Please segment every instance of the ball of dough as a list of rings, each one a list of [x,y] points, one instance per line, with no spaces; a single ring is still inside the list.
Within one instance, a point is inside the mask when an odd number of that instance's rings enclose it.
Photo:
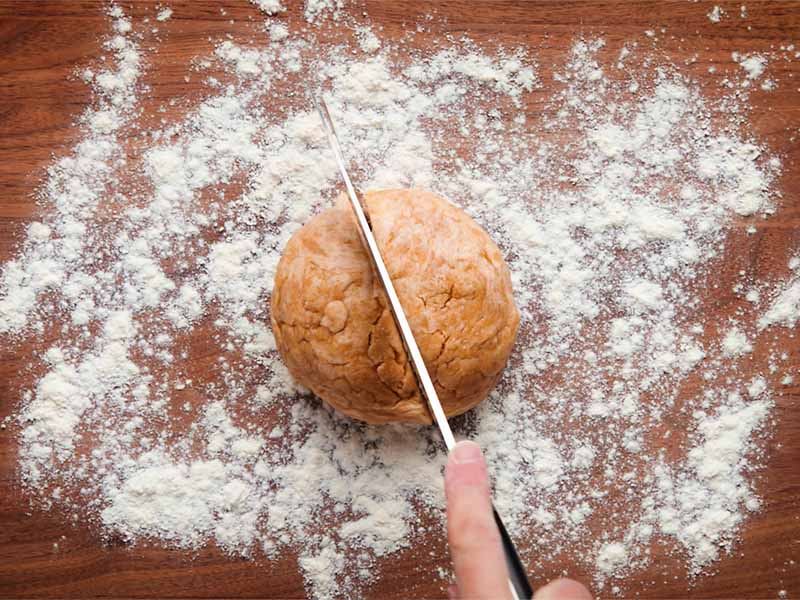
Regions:
[[[341,196],[334,206],[313,218],[290,238],[277,268],[271,306],[271,321],[279,352],[293,377],[339,411],[369,423],[404,422],[431,423],[430,413],[421,395],[379,282],[375,279],[346,198]],[[470,409],[487,397],[505,366],[517,333],[520,316],[513,300],[510,273],[499,250],[484,230],[460,209],[433,193],[413,189],[376,191],[365,193],[374,233],[425,362],[447,415],[457,415]]]

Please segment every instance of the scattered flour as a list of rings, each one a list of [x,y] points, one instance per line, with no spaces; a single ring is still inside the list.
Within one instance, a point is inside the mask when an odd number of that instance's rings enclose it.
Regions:
[[[627,548],[623,543],[615,542],[611,542],[603,545],[598,552],[596,564],[599,573],[605,576],[609,576],[621,573],[628,563]]]
[[[232,555],[255,556],[295,551],[311,596],[361,596],[376,563],[431,531],[422,514],[442,524],[444,450],[431,427],[367,426],[338,416],[295,385],[277,355],[268,316],[272,277],[287,238],[334,197],[340,183],[309,95],[322,88],[365,187],[418,186],[432,188],[459,203],[494,235],[509,261],[523,321],[513,361],[492,396],[455,427],[459,435],[475,438],[488,451],[498,508],[515,532],[538,543],[522,552],[525,561],[546,560],[564,550],[594,570],[598,586],[648,564],[648,544],[669,541],[686,551],[693,574],[729,551],[745,519],[761,505],[746,476],[762,459],[755,437],[769,419],[773,394],[766,376],[740,380],[730,359],[751,360],[750,322],[740,315],[718,340],[708,339],[697,309],[735,218],[772,211],[779,168],[758,141],[711,124],[715,106],[681,70],[625,45],[625,77],[617,82],[599,57],[604,40],[577,41],[553,78],[554,91],[534,123],[525,112],[527,94],[543,88],[535,58],[520,48],[488,54],[467,40],[450,41],[435,51],[399,60],[394,47],[363,24],[351,29],[353,53],[288,34],[286,25],[268,20],[269,42],[249,47],[234,39],[218,40],[199,68],[221,67],[232,75],[230,84],[208,77],[211,91],[180,118],[136,133],[147,142],[136,167],[126,161],[125,129],[137,122],[139,79],[145,65],[134,22],[115,6],[107,49],[114,59],[82,73],[96,99],[79,120],[83,135],[70,154],[54,161],[40,190],[43,218],[29,225],[17,255],[0,271],[0,335],[39,340],[41,376],[23,396],[18,414],[20,471],[33,501],[85,514],[105,534],[193,549],[213,541]],[[758,336],[774,324],[792,328],[800,317],[800,283],[782,284],[758,322]],[[684,377],[710,365],[731,377],[690,399],[680,390]],[[683,422],[688,436],[685,456],[669,459],[659,449],[665,432]],[[303,14],[310,23],[341,15],[342,0],[306,0]],[[275,0],[252,0],[270,16],[285,9]],[[213,333],[200,344],[186,343],[200,326]],[[57,315],[65,317],[56,336],[43,335]],[[736,60],[756,79],[753,56]]]
[[[780,290],[772,301],[767,311],[762,315],[758,321],[758,327],[761,329],[774,325],[781,325],[785,327],[794,327],[800,318],[800,278],[796,278],[789,282]]]
[[[305,0],[304,11],[304,15],[306,20],[311,23],[319,21],[325,13],[330,13],[333,19],[338,19],[342,8],[344,7],[344,0]]]
[[[741,66],[745,71],[748,79],[753,80],[759,79],[764,72],[767,64],[767,57],[757,54],[743,55],[737,52],[733,52],[732,55],[733,60]]]
[[[707,15],[708,19],[713,23],[719,23],[722,17],[725,13],[723,9],[716,4],[712,9]]]
[[[356,29],[356,35],[359,46],[364,53],[374,53],[380,48],[381,44],[379,39],[373,31],[373,30],[368,27],[364,27]]]
[[[270,39],[274,42],[279,42],[285,40],[289,35],[288,29],[285,24],[279,23],[271,23],[268,28]]]
[[[164,7],[158,11],[156,18],[157,21],[162,22],[169,20],[172,17],[173,11],[170,7]]]
[[[765,379],[761,376],[757,376],[752,379],[747,389],[748,394],[750,398],[755,399],[762,395],[767,389],[767,383]]]
[[[752,351],[752,346],[745,333],[734,326],[729,329],[723,338],[722,345],[723,355],[727,357],[734,357],[746,354]]]
[[[656,487],[663,499],[655,513],[648,516],[660,527],[662,533],[675,536],[689,553],[691,561],[690,567],[695,573],[718,558],[721,551],[731,546],[734,533],[748,511],[757,509],[760,503],[745,478],[746,456],[752,449],[751,435],[761,427],[768,414],[770,402],[766,400],[745,403],[739,394],[734,392],[729,395],[717,415],[696,414],[698,432],[701,443],[690,451],[688,463],[683,471],[673,474],[667,466],[656,469]]]
[[[256,5],[259,9],[268,15],[275,15],[282,12],[286,11],[286,7],[282,4],[281,0],[251,0],[252,3]]]

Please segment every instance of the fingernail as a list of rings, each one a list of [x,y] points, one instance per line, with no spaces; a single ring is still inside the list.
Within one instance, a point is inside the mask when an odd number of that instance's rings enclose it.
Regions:
[[[450,456],[452,461],[457,464],[463,464],[481,462],[483,459],[480,447],[475,443],[471,441],[462,441],[457,443],[451,452]]]

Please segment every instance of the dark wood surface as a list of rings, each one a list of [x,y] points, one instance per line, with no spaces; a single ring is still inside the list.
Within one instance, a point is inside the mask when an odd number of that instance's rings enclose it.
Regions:
[[[303,597],[304,592],[294,555],[267,563],[227,558],[212,547],[191,555],[178,551],[104,543],[92,529],[68,524],[63,515],[31,510],[19,486],[13,428],[0,430],[0,597],[14,597]],[[698,63],[685,68],[697,79],[707,78],[708,60],[730,67],[732,51],[769,51],[800,40],[800,2],[747,2],[748,19],[738,19],[740,2],[718,2],[730,16],[713,25],[706,16],[713,2],[543,2],[467,0],[432,3],[416,0],[373,0],[360,3],[387,37],[400,37],[406,25],[429,11],[442,18],[435,34],[468,32],[481,43],[529,44],[536,49],[546,86],[551,65],[558,64],[577,35],[603,35],[612,42],[642,35],[644,29],[661,29],[659,47],[676,63],[698,54]],[[33,197],[53,154],[63,153],[78,135],[73,123],[90,98],[86,86],[73,74],[101,52],[100,43],[109,26],[103,1],[0,0],[0,262],[13,256],[24,227],[40,210]],[[680,571],[665,573],[660,560],[632,578],[627,591],[640,597],[777,597],[781,589],[791,598],[800,595],[800,420],[797,387],[789,387],[776,401],[774,434],[768,444],[769,458],[756,486],[766,505],[762,511],[748,520],[733,554],[715,565],[715,573],[692,583]],[[779,184],[784,198],[779,212],[760,224],[757,236],[745,239],[729,268],[749,268],[759,275],[786,275],[786,258],[800,247],[800,148],[800,61],[775,60],[769,73],[781,83],[776,91],[753,93],[752,129],[785,163]],[[209,52],[209,37],[253,30],[261,17],[245,0],[167,2],[176,13],[161,29],[167,32],[145,80],[151,87],[144,107],[199,91],[200,81],[184,81],[189,58]],[[368,592],[370,597],[441,597],[441,587],[420,575],[418,554],[404,552],[379,565],[380,579]],[[31,377],[24,369],[31,350],[24,342],[0,346],[0,420],[14,412]],[[572,564],[551,564],[532,574],[535,586],[565,570],[578,577],[586,574]],[[156,2],[121,3],[132,16],[154,16]],[[780,340],[791,354],[788,365],[800,365],[798,341],[787,332]],[[440,539],[429,540],[437,565],[447,567],[447,554]],[[300,0],[287,0],[296,16]],[[711,309],[727,304],[721,296]]]

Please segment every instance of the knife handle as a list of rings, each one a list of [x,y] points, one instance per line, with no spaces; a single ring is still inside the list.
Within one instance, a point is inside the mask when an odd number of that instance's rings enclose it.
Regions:
[[[533,595],[533,590],[529,581],[523,565],[520,559],[513,543],[494,505],[492,505],[494,519],[499,531],[501,539],[508,572],[509,586],[514,600],[530,600]]]

